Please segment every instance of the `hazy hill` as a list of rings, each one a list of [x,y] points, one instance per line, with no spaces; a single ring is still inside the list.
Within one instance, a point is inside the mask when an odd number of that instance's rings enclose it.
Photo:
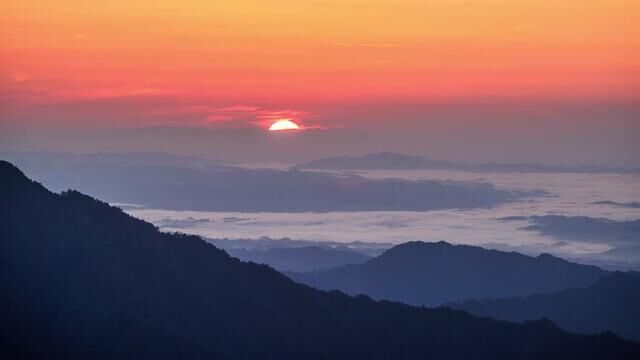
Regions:
[[[617,272],[599,279],[593,286],[581,289],[570,289],[550,294],[539,294],[521,298],[513,298],[478,300],[467,301],[457,304],[446,304],[451,307],[465,310],[473,314],[511,321],[523,321],[547,318],[566,330],[581,333],[595,333],[609,330],[634,341],[640,341],[640,276]]]
[[[130,217],[118,209],[74,191],[58,195],[29,180],[16,167],[0,161],[0,235],[1,282],[4,288],[0,296],[0,346],[11,358],[118,359],[330,359],[458,359],[481,358],[504,359],[611,359],[639,358],[640,345],[625,342],[611,334],[584,336],[565,333],[548,322],[514,324],[472,317],[462,311],[421,309],[389,302],[376,302],[364,297],[352,298],[338,292],[324,293],[296,283],[266,266],[244,263],[196,237],[163,234],[150,224]]]
[[[587,287],[607,273],[594,266],[576,264],[545,254],[535,257],[531,257],[513,252],[505,252],[464,245],[452,245],[445,242],[432,243],[410,242],[393,247],[374,259],[359,265],[349,265],[324,271],[297,274],[290,274],[294,279],[321,289],[338,289],[351,294],[365,294],[377,299],[393,300],[415,305],[436,306],[446,302],[474,299],[529,295],[542,292],[551,292],[573,287]]]
[[[427,159],[422,157],[385,152],[381,152],[355,157],[346,156],[340,157],[332,157],[312,161],[298,165],[294,168],[305,169],[344,170],[367,170],[384,169],[395,170],[418,169],[447,169],[453,167],[455,164],[444,161],[436,161]]]
[[[354,251],[372,257],[377,256],[391,247],[395,244],[382,242],[366,242],[360,241],[344,242],[308,240],[284,238],[272,238],[263,236],[257,239],[253,239],[203,238],[208,242],[223,250],[230,252],[243,249],[250,250],[261,250],[265,251],[274,248],[322,247],[339,250]]]
[[[431,160],[423,157],[385,152],[368,154],[357,157],[351,157],[347,156],[326,158],[312,161],[295,166],[294,168],[301,169],[336,170],[404,170],[427,169],[440,169],[479,172],[519,172],[523,173],[544,172],[593,173],[639,173],[640,169],[634,169],[590,166],[574,167],[553,166],[515,163],[507,164],[486,163],[482,164],[470,164]]]
[[[351,264],[356,264],[363,263],[372,258],[357,251],[345,249],[336,249],[318,246],[306,246],[304,247],[272,248],[264,250],[252,249],[230,249],[226,251],[231,255],[245,261],[252,261],[257,263],[266,264],[280,271],[286,271],[305,272],[331,268]]]

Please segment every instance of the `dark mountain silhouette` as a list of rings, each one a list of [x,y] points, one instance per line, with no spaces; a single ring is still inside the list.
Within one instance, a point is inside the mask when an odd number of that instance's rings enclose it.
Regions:
[[[619,335],[635,341],[640,341],[640,278],[637,274],[617,272],[599,279],[593,286],[581,289],[570,289],[550,294],[539,294],[521,298],[514,298],[479,300],[472,300],[457,304],[447,304],[447,306],[465,310],[476,315],[511,321],[522,321],[548,318],[565,330],[580,333],[596,333],[604,331],[612,331]]]
[[[349,265],[324,271],[289,274],[296,280],[321,289],[338,289],[351,294],[365,294],[376,299],[394,300],[414,305],[436,306],[448,302],[472,299],[530,295],[535,293],[556,291],[570,287],[587,287],[607,273],[594,266],[574,264],[547,254],[531,257],[513,252],[505,252],[464,245],[452,245],[445,242],[432,243],[410,242],[391,248],[378,257],[360,265]]]
[[[384,170],[438,169],[477,172],[514,172],[527,173],[542,172],[575,173],[639,173],[640,169],[632,169],[612,167],[585,166],[581,167],[570,167],[512,163],[513,164],[497,164],[493,163],[479,164],[470,164],[431,160],[423,157],[385,152],[368,154],[357,157],[333,157],[316,160],[301,164],[293,167],[299,169],[338,170]]]
[[[516,199],[523,195],[529,196],[538,194],[505,191],[494,188],[492,184],[445,181],[409,181],[397,179],[373,180],[357,176],[339,176],[314,172],[259,169],[248,169],[189,158],[156,155],[126,154],[99,154],[79,156],[47,154],[37,156],[28,154],[19,158],[19,164],[37,179],[55,191],[73,188],[112,203],[128,203],[139,204],[154,208],[181,210],[261,212],[344,211],[417,211],[452,208],[468,208],[489,207]]]
[[[232,249],[226,250],[230,255],[238,258],[244,261],[251,261],[257,263],[269,265],[277,270],[283,271],[306,272],[332,268],[349,264],[359,264],[367,261],[372,258],[356,251],[345,249],[336,249],[318,246],[306,246],[306,247],[272,248],[266,250],[246,249]]]
[[[177,358],[206,359],[464,359],[472,358],[517,359],[631,359],[640,357],[640,345],[627,342],[608,333],[593,336],[575,335],[563,332],[548,321],[515,324],[473,317],[463,312],[445,309],[421,309],[390,302],[376,302],[364,297],[353,298],[337,292],[324,293],[296,283],[267,266],[241,262],[197,237],[160,233],[153,225],[128,216],[120,210],[75,191],[55,194],[27,178],[9,163],[0,162],[0,232],[1,282],[4,288],[0,297],[0,347],[13,358],[90,359],[173,359]]]

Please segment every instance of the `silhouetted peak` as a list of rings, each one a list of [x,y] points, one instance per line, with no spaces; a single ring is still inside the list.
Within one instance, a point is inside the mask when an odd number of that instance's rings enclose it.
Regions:
[[[417,250],[439,248],[447,247],[451,247],[455,245],[453,245],[447,242],[443,241],[434,242],[414,241],[410,241],[395,246],[386,251],[388,252],[411,251]]]
[[[569,263],[568,261],[548,253],[542,253],[535,257],[539,260],[551,262],[556,262]]]
[[[109,227],[115,224],[122,224],[134,222],[147,231],[153,231],[157,228],[151,224],[141,220],[133,218],[116,207],[75,190],[68,190],[57,194],[50,191],[41,184],[28,178],[19,168],[7,161],[0,160],[0,178],[2,182],[0,188],[0,199],[4,201],[2,205],[14,206],[18,204],[31,204],[43,201],[54,201],[68,211],[81,215],[85,226],[91,225]]]
[[[425,251],[453,249],[475,249],[485,251],[491,251],[480,247],[476,246],[460,244],[454,244],[444,241],[431,242],[417,241],[409,241],[411,242],[402,243],[391,248],[386,252],[395,251]]]
[[[3,182],[8,181],[23,181],[28,182],[30,181],[23,172],[14,165],[9,162],[4,160],[0,160],[0,176],[3,180]]]
[[[444,241],[434,242],[411,241],[397,245],[387,250],[377,258],[382,260],[401,257],[407,259],[414,257],[423,256],[430,254],[439,254],[443,251],[456,247],[457,246]]]
[[[60,193],[61,198],[76,201],[84,201],[92,204],[93,205],[98,205],[98,204],[111,206],[106,203],[98,200],[88,195],[82,193],[76,190],[70,189]]]
[[[44,188],[38,183],[31,180],[19,169],[14,165],[9,162],[0,159],[0,180],[2,181],[2,185],[0,187],[0,193],[6,193],[11,194],[25,189],[37,184],[44,190]]]

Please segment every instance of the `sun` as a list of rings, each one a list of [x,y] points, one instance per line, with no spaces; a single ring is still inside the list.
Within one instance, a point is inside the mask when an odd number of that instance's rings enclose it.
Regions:
[[[282,119],[275,122],[270,126],[269,131],[274,131],[293,130],[300,130],[300,128],[297,124],[292,121],[288,119]]]

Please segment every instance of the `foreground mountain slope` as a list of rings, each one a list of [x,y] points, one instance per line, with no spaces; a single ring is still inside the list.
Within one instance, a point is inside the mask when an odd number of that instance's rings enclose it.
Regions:
[[[461,301],[471,299],[522,296],[538,293],[551,292],[573,287],[587,287],[607,273],[597,267],[576,264],[545,254],[534,258],[513,252],[505,252],[464,245],[452,245],[445,242],[432,243],[410,242],[393,247],[378,257],[359,265],[349,265],[324,271],[296,274],[289,274],[296,280],[321,289],[338,289],[351,294],[365,294],[377,299],[393,300],[415,305],[437,306],[446,302]]]
[[[133,218],[114,208],[74,191],[58,195],[29,180],[12,165],[0,161],[0,232],[1,282],[4,287],[0,300],[0,347],[14,358],[54,358],[77,359],[95,358],[216,359],[464,359],[472,358],[519,359],[638,358],[640,346],[620,339],[611,334],[584,336],[565,333],[548,322],[517,324],[475,318],[465,313],[444,309],[420,309],[389,302],[378,303],[364,297],[352,298],[337,292],[325,293],[297,284],[266,266],[241,262],[197,237],[163,234],[150,224]]]
[[[498,319],[513,321],[523,321],[547,318],[568,331],[583,333],[595,333],[605,331],[610,331],[635,341],[640,341],[640,276],[617,272],[599,279],[593,286],[582,289],[570,289],[550,294],[539,294],[521,298],[514,298],[479,300],[466,301],[458,304],[446,304],[451,307],[464,310],[479,316],[487,316]]]

